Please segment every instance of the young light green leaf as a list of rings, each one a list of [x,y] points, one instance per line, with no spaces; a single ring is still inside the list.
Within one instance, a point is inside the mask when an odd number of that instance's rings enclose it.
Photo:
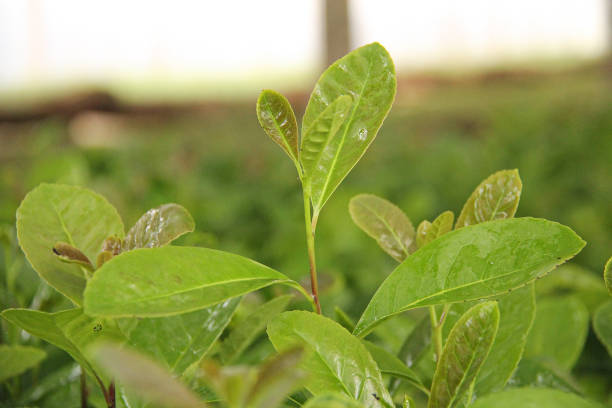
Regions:
[[[478,304],[467,311],[453,327],[449,335],[440,358],[437,364],[432,384],[428,408],[441,408],[454,407],[463,399],[475,380],[477,374],[488,355],[496,336],[499,322],[499,310],[495,300]]]
[[[93,359],[111,376],[118,382],[148,403],[173,408],[202,408],[206,406],[191,390],[177,380],[168,372],[152,360],[145,356],[111,343],[103,343],[95,346],[90,352]]]
[[[532,358],[549,359],[560,367],[568,371],[572,368],[578,359],[584,346],[589,327],[589,313],[584,304],[575,297],[570,296],[564,297],[546,298],[538,300],[536,318],[529,334],[525,350],[525,357]]]
[[[91,318],[83,313],[82,309],[78,308],[55,313],[48,313],[27,309],[8,309],[2,312],[1,317],[14,324],[32,335],[40,338],[60,348],[69,354],[93,377],[99,379],[100,372],[85,356],[85,350],[93,343],[100,340],[113,341],[122,341],[123,337],[113,322],[108,320]]]
[[[280,351],[297,346],[303,346],[307,352],[300,367],[310,375],[307,385],[308,390],[315,395],[331,392],[343,393],[363,403],[369,407],[394,407],[391,398],[384,386],[379,369],[363,344],[337,323],[323,316],[313,313],[301,311],[283,312],[268,325],[268,336],[276,349]]]
[[[82,294],[87,281],[80,266],[63,262],[53,253],[52,249],[57,242],[67,242],[72,246],[79,249],[88,259],[95,259],[105,238],[111,235],[123,236],[124,232],[122,221],[114,207],[101,196],[87,189],[65,185],[42,184],[26,195],[17,211],[17,231],[20,245],[29,261],[42,279],[77,304],[82,304]]]
[[[35,366],[45,359],[46,354],[43,350],[33,347],[0,345],[0,383],[11,377],[18,375]]]
[[[498,219],[513,218],[518,206],[522,187],[522,183],[517,169],[513,170],[504,170],[494,173],[478,185],[465,204],[457,220],[455,229],[484,222]]]
[[[306,191],[310,194],[312,188],[313,176],[323,170],[319,167],[328,163],[328,159],[324,154],[330,143],[346,119],[352,104],[352,99],[350,95],[340,95],[321,112],[308,128],[303,128],[303,133],[300,151],[300,160],[304,173],[304,183]],[[314,179],[316,189],[321,187],[316,184],[321,179]]]
[[[518,408],[516,407],[528,408],[604,408],[600,404],[586,400],[574,394],[569,393],[557,390],[542,388],[516,388],[489,395],[477,400],[470,408]]]
[[[305,293],[301,286],[281,273],[249,259],[234,254],[205,248],[164,246],[159,248],[138,249],[120,254],[104,264],[89,282],[85,291],[85,311],[91,315],[100,315],[116,317],[161,317],[198,310],[273,284],[287,284]]]
[[[258,99],[256,109],[259,122],[261,126],[271,139],[281,147],[289,156],[298,167],[298,130],[296,118],[289,102],[284,96],[277,92],[272,90],[263,90]]]
[[[345,394],[335,393],[330,393],[326,394],[322,394],[308,400],[306,404],[302,408],[366,408],[362,404],[356,401],[345,396]]]
[[[118,324],[127,339],[130,346],[139,351],[152,357],[157,361],[163,363],[172,373],[180,375],[191,365],[200,361],[211,348],[229,322],[240,301],[240,297],[230,299],[218,304],[198,311],[172,316],[157,318],[127,319],[119,319]]]
[[[512,375],[522,357],[528,335],[536,314],[534,283],[495,298],[498,302],[500,317],[499,327],[495,339],[488,356],[477,375],[473,390],[473,394],[476,398],[494,392],[501,391]],[[464,302],[452,304],[445,321],[445,329],[459,319],[475,302]]]
[[[84,267],[93,273],[94,267],[89,258],[85,255],[79,250],[71,245],[64,242],[59,242],[54,245],[52,250],[58,257],[61,261],[69,263],[74,263],[80,265]]]
[[[315,215],[319,213],[325,202],[362,156],[375,137],[392,104],[396,90],[395,70],[388,52],[377,42],[356,49],[331,65],[320,77],[312,93],[305,112],[302,125],[302,134],[306,134],[325,109],[340,96],[350,95],[353,102],[346,121],[342,124],[337,133],[324,148],[319,163],[310,177],[310,186],[312,202]]]
[[[375,239],[381,248],[397,261],[401,262],[413,252],[416,248],[414,243],[415,239],[415,230],[410,220],[403,211],[389,201],[371,194],[361,194],[352,198],[349,203],[349,212],[354,222],[365,232],[371,237]]]
[[[185,208],[177,204],[170,203],[151,209],[144,214],[127,233],[123,245],[123,250],[132,250],[138,248],[148,248],[159,247],[167,244],[184,234],[191,232],[195,229],[195,224],[193,218]]]
[[[363,340],[363,342],[370,354],[377,364],[382,374],[388,375],[405,380],[421,390],[428,391],[423,385],[417,374],[409,368],[400,360],[395,356],[381,347],[369,341]]]
[[[286,309],[293,296],[291,295],[283,295],[275,298],[258,307],[252,312],[241,320],[221,344],[219,353],[221,360],[224,364],[229,364],[236,360],[243,352],[265,329],[270,321]]]
[[[363,336],[382,320],[403,311],[419,307],[491,297],[524,285],[544,275],[579,252],[585,244],[570,228],[547,220],[530,218],[519,218],[493,221],[455,230],[439,238],[415,252],[393,271],[378,289],[355,328],[355,335]]]
[[[605,284],[610,294],[612,295],[612,257],[610,257],[607,262],[604,268],[604,278]]]
[[[528,387],[551,388],[557,389],[563,391],[575,393],[582,393],[579,387],[569,374],[555,367],[549,362],[538,360],[523,358],[507,384],[511,387]]]
[[[593,318],[593,327],[596,334],[599,339],[606,348],[612,358],[612,300],[600,306],[596,311]]]
[[[428,243],[451,231],[453,226],[454,218],[454,213],[451,211],[446,211],[442,213],[432,222],[425,220],[419,224],[416,235],[416,242],[419,249]]]

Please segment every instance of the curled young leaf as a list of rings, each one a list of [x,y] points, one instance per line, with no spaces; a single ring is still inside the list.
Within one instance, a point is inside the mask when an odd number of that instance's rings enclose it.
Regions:
[[[465,204],[457,220],[456,228],[461,228],[466,226],[499,219],[512,218],[516,212],[518,206],[522,187],[522,183],[517,169],[513,170],[504,170],[494,173],[478,185]]]
[[[91,262],[88,257],[79,250],[71,245],[64,242],[59,242],[54,245],[52,250],[58,257],[62,262],[73,263],[80,265],[91,271],[95,270]]]
[[[389,201],[371,194],[361,194],[352,198],[349,203],[349,212],[354,222],[358,226],[371,237],[375,239],[381,248],[397,261],[402,262],[416,249],[414,244],[415,238],[415,233],[414,228],[410,220],[403,211]]]
[[[467,311],[453,327],[448,337],[440,358],[437,364],[432,384],[428,408],[447,408],[456,406],[466,395],[473,383],[492,346],[498,329],[499,319],[499,310],[495,300],[478,304]]]
[[[431,223],[426,220],[421,222],[418,227],[416,235],[416,242],[419,249],[428,243],[451,231],[453,226],[454,218],[454,213],[451,211],[446,211],[441,214]]]
[[[607,262],[604,268],[604,278],[605,284],[610,294],[612,295],[612,257],[610,257]]]
[[[284,96],[277,92],[272,90],[263,90],[258,99],[256,109],[258,119],[261,126],[271,139],[276,143],[287,153],[297,167],[298,165],[298,130],[296,118],[289,102]]]
[[[185,208],[177,204],[169,203],[147,211],[135,224],[128,232],[123,243],[123,249],[128,251],[138,248],[151,248],[163,246],[169,243],[180,236],[193,231],[195,227],[194,220]]]

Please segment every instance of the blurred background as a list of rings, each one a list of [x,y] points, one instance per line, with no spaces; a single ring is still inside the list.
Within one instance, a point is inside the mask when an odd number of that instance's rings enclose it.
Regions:
[[[458,214],[470,193],[481,180],[499,169],[518,168],[524,185],[518,216],[545,217],[573,227],[589,244],[573,262],[587,275],[600,278],[604,263],[612,251],[612,2],[608,0],[420,1],[312,0],[206,1],[151,1],[0,0],[0,223],[3,227],[4,270],[20,270],[19,292],[3,294],[3,307],[14,304],[53,310],[67,305],[43,285],[17,251],[14,233],[15,211],[25,193],[43,181],[84,185],[106,196],[118,209],[128,227],[146,210],[166,202],[182,203],[195,217],[198,232],[182,238],[182,243],[217,248],[246,255],[300,280],[308,275],[300,190],[293,165],[259,127],[254,106],[260,90],[271,87],[287,95],[300,119],[315,81],[329,63],[356,47],[376,40],[386,47],[397,64],[398,86],[396,101],[375,142],[327,204],[318,223],[317,256],[325,293],[321,301],[329,314],[335,303],[357,318],[375,289],[396,265],[351,222],[347,208],[352,195],[367,192],[381,195],[405,210],[415,225],[449,208]]]

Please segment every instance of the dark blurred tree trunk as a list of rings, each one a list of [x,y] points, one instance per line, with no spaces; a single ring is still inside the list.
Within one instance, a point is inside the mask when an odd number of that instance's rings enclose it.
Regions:
[[[348,7],[348,0],[325,0],[325,44],[326,62],[327,66],[350,51],[350,29]]]

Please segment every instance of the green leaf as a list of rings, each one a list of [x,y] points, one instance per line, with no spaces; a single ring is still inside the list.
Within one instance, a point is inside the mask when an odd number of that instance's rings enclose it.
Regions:
[[[150,248],[164,246],[182,235],[193,231],[195,227],[194,219],[185,208],[177,204],[169,203],[156,208],[151,209],[144,214],[127,233],[123,245],[123,250],[132,250],[138,248]]]
[[[535,294],[533,283],[504,295],[497,297],[500,316],[498,331],[488,356],[478,374],[472,394],[477,397],[502,390],[514,372],[523,354],[528,335],[536,314]],[[445,322],[445,329],[461,317],[469,308],[473,306],[474,302],[452,304]]]
[[[308,390],[315,395],[331,392],[343,393],[363,403],[369,407],[393,407],[391,399],[383,384],[379,369],[363,344],[340,325],[330,319],[314,313],[299,311],[283,312],[268,325],[268,337],[278,351],[301,345],[307,353],[300,367],[310,375],[307,385]]]
[[[453,407],[466,397],[466,394],[472,385],[494,342],[499,322],[499,310],[495,300],[478,304],[467,311],[453,327],[447,339],[435,372],[432,384],[428,408],[442,408]]]
[[[593,327],[598,338],[606,348],[612,358],[612,299],[598,308],[595,313],[593,319]]]
[[[389,201],[371,194],[361,194],[352,198],[349,203],[349,212],[354,222],[366,233],[377,241],[380,247],[397,261],[401,262],[412,253],[416,249],[414,244],[415,238],[415,230],[410,220],[403,211]]]
[[[555,367],[549,362],[527,358],[523,358],[507,384],[512,387],[529,387],[552,388],[567,392],[580,393],[580,389],[573,379],[566,373]]]
[[[20,245],[29,261],[41,278],[78,305],[82,304],[82,294],[86,284],[86,279],[80,266],[61,261],[52,251],[55,244],[64,241],[77,248],[89,259],[96,259],[105,238],[111,235],[123,236],[124,232],[122,221],[114,207],[101,196],[87,189],[65,185],[42,184],[26,195],[17,211],[17,231]]]
[[[286,309],[293,296],[291,295],[283,295],[275,298],[258,307],[252,312],[237,323],[235,328],[231,331],[226,339],[221,343],[220,354],[221,361],[225,364],[233,363],[244,351],[265,329],[270,321]]]
[[[109,342],[95,346],[90,352],[94,360],[111,376],[126,388],[147,402],[171,408],[201,408],[207,406],[191,390],[177,380],[168,372],[152,360],[134,351],[122,348]]]
[[[323,394],[310,399],[307,402],[302,408],[365,408],[363,405],[354,400],[350,399],[343,394],[335,393],[330,393],[326,394]]]
[[[604,278],[605,284],[610,294],[612,295],[612,257],[610,257],[607,262],[604,268]]]
[[[54,313],[48,313],[26,309],[8,309],[2,312],[2,317],[34,336],[38,337],[56,346],[70,354],[92,377],[97,378],[100,374],[98,369],[85,357],[85,351],[92,343],[102,340],[122,341],[123,337],[113,322],[108,320],[92,318],[84,314],[81,308]]]
[[[578,298],[571,296],[547,298],[538,300],[536,318],[529,334],[525,350],[525,357],[534,358],[549,359],[560,367],[569,371],[577,361],[583,349],[589,326],[589,314],[585,305]]]
[[[396,90],[396,81],[393,63],[387,51],[377,42],[356,49],[331,65],[320,77],[312,93],[303,118],[302,134],[306,134],[326,108],[339,97],[345,95],[351,96],[353,102],[347,119],[325,147],[320,160],[310,177],[311,198],[315,215],[319,213],[324,204],[365,152],[377,133],[392,104]]]
[[[456,228],[461,228],[467,226],[498,219],[513,218],[518,206],[522,188],[522,183],[517,169],[513,170],[504,170],[494,173],[478,185],[465,204],[457,220]]]
[[[355,324],[354,320],[339,307],[335,305],[334,310],[335,320],[342,326],[350,332],[354,331]]]
[[[118,324],[127,339],[131,347],[150,356],[159,362],[163,362],[172,373],[180,375],[191,365],[200,361],[207,353],[229,322],[240,301],[240,297],[230,299],[216,305],[197,311],[173,316],[157,318],[127,319],[119,319]]]
[[[363,340],[363,342],[370,354],[377,364],[382,374],[388,375],[405,380],[422,390],[426,389],[416,373],[405,365],[404,363],[391,353],[379,346],[369,341]]]
[[[295,115],[288,100],[281,94],[272,90],[263,90],[258,99],[256,109],[259,122],[261,126],[271,139],[281,147],[289,156],[298,167],[298,129]]]
[[[104,264],[89,282],[85,292],[85,309],[88,314],[118,317],[160,317],[198,310],[273,284],[286,284],[304,292],[303,288],[282,274],[252,260],[230,253],[204,248],[166,246],[158,248],[138,249],[120,254]]]
[[[324,170],[321,166],[329,165],[329,158],[323,153],[328,153],[326,150],[342,125],[346,120],[350,109],[352,105],[352,98],[348,95],[340,95],[320,113],[309,127],[302,130],[304,130],[300,152],[300,160],[304,173],[304,180],[305,190],[310,194],[312,190],[313,177],[320,177],[320,173]],[[315,179],[315,183],[319,180]]]
[[[451,211],[445,211],[438,216],[432,223],[426,220],[421,222],[418,227],[416,237],[417,246],[420,248],[443,235],[452,230],[454,219],[454,213]]]
[[[33,347],[0,345],[0,384],[7,379],[18,375],[40,363],[46,357],[46,353],[43,350]]]
[[[518,388],[516,389],[510,389],[502,392],[491,394],[483,398],[477,400],[470,408],[515,408],[519,407],[524,408],[604,408],[597,403],[583,399],[576,395],[557,390],[541,388]]]
[[[494,221],[459,229],[446,234],[415,252],[393,271],[376,292],[357,325],[354,333],[362,337],[382,320],[401,312],[418,307],[478,299],[495,296],[524,285],[544,275],[579,252],[585,244],[570,228],[547,220],[530,218],[520,218]]]
[[[414,367],[422,357],[423,357],[431,343],[431,320],[429,315],[422,318],[416,326],[410,333],[402,345],[397,357],[409,367]]]

